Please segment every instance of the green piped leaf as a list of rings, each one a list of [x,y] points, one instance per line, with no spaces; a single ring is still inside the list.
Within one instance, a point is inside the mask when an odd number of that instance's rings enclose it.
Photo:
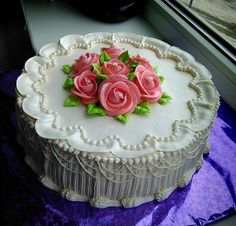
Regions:
[[[164,80],[164,77],[163,76],[159,76],[160,84],[162,84]]]
[[[124,51],[118,58],[118,60],[119,60],[126,64],[128,63],[130,58],[129,55],[128,50]]]
[[[144,102],[143,102],[138,105],[140,106],[150,111],[151,111],[151,107],[150,102],[146,102],[148,101]]]
[[[93,63],[92,65],[92,69],[94,73],[99,74],[101,74],[99,65],[97,63]]]
[[[65,74],[69,74],[71,72],[72,68],[72,66],[68,64],[64,64],[66,65],[63,65],[62,69]]]
[[[136,67],[141,63],[139,62],[133,62],[130,67],[130,71],[131,73],[135,71]]]
[[[79,99],[74,96],[70,95],[64,102],[64,105],[65,107],[78,106],[80,105],[80,103]]]
[[[140,104],[136,106],[136,107],[134,111],[134,113],[139,115],[143,115],[147,114],[151,112],[151,107],[149,102],[144,102]]]
[[[130,114],[122,114],[124,115],[119,115],[115,116],[115,119],[123,123],[126,123],[130,118]]]
[[[95,116],[105,116],[106,114],[104,110],[100,107],[95,104],[88,104],[87,106],[87,110],[86,110],[88,115]]]
[[[158,66],[154,66],[152,67],[154,71],[154,72],[158,74],[159,70],[159,64]]]
[[[104,51],[101,53],[99,60],[100,58],[100,63],[103,64],[104,64],[105,61],[110,61],[110,56],[106,53],[108,52]]]
[[[164,91],[161,97],[158,101],[158,103],[162,105],[166,104],[172,100],[172,97],[170,96],[165,92]]]
[[[99,84],[103,81],[107,79],[109,77],[106,75],[102,74],[98,74],[96,77],[96,82]]]
[[[69,90],[73,88],[74,84],[74,79],[71,77],[69,75],[64,83],[63,88],[67,90]]]
[[[133,79],[137,76],[136,73],[133,72],[128,75],[128,80],[133,81]]]

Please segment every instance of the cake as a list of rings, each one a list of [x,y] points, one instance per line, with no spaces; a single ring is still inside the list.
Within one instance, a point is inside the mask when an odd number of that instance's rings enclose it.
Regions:
[[[194,57],[188,53],[157,39],[131,33],[111,33],[101,32],[88,34],[83,36],[74,34],[63,37],[57,42],[49,44],[41,48],[38,55],[31,58],[26,62],[22,74],[18,77],[16,85],[17,103],[18,140],[24,148],[26,162],[36,173],[44,185],[60,193],[64,198],[75,201],[85,201],[96,207],[102,208],[112,206],[134,207],[155,199],[161,201],[167,198],[178,187],[183,187],[187,185],[195,172],[203,165],[203,155],[209,151],[208,137],[215,119],[219,105],[219,95],[212,81],[210,72],[201,64],[195,61]]]

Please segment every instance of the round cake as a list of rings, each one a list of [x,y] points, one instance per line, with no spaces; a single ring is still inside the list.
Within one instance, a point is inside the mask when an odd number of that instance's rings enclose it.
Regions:
[[[89,201],[91,205],[100,208],[114,206],[134,207],[152,200],[162,201],[168,197],[175,188],[186,186],[195,172],[203,163],[203,155],[209,151],[208,137],[219,106],[219,95],[212,81],[210,72],[201,64],[195,61],[193,56],[182,50],[157,39],[129,33],[110,33],[102,32],[88,34],[83,36],[74,34],[63,37],[56,43],[49,44],[41,48],[38,55],[31,58],[25,63],[24,70],[17,80],[16,88],[17,96],[17,106],[18,138],[25,151],[25,160],[37,174],[44,185],[60,193],[64,198],[75,201]]]

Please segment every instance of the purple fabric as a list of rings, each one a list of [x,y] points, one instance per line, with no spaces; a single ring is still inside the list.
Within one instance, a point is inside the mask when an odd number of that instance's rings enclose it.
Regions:
[[[213,222],[235,213],[236,193],[236,113],[221,99],[221,105],[213,128],[210,137],[211,148],[210,153],[204,156],[204,162],[203,166],[193,177],[189,185],[182,189],[176,189],[167,200],[162,202],[152,201],[135,208],[127,209],[118,207],[114,208],[99,209],[91,207],[88,203],[76,202],[67,201],[62,198],[55,192],[45,187],[38,181],[37,177],[32,171],[24,162],[24,154],[22,149],[16,141],[15,110],[14,112],[15,98],[15,82],[20,72],[16,70],[8,73],[0,72],[1,115],[0,134],[1,147],[0,166],[1,185],[4,189],[1,193],[1,204],[3,207],[4,223],[0,225],[63,225],[111,225],[115,226],[126,225],[134,225],[138,226],[145,225],[205,225]]]

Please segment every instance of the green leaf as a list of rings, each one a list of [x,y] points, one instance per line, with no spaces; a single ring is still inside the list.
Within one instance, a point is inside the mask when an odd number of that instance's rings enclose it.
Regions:
[[[70,95],[64,102],[64,106],[66,107],[73,106],[79,106],[80,104],[80,103],[79,99],[74,96]]]
[[[137,76],[136,73],[133,72],[128,75],[128,80],[133,81],[133,79]]]
[[[70,76],[69,75],[64,83],[63,88],[69,90],[72,88],[73,88],[74,84],[74,79]]]
[[[108,52],[104,51],[101,53],[99,60],[100,58],[100,63],[103,64],[104,64],[105,61],[110,61],[110,56],[106,53]]]
[[[163,76],[159,76],[160,84],[162,84],[164,80],[164,77]]]
[[[158,101],[158,103],[162,105],[166,104],[172,100],[172,97],[171,97],[165,92],[164,91],[161,97]]]
[[[66,65],[63,65],[62,69],[65,74],[69,74],[71,72],[72,68],[72,66],[68,64],[64,64]]]
[[[101,74],[99,65],[97,63],[93,63],[92,65],[92,69],[94,73],[99,74]]]
[[[118,58],[118,60],[119,60],[126,64],[128,63],[130,58],[129,55],[128,50],[124,51]]]
[[[138,105],[140,106],[150,111],[151,111],[151,107],[150,102],[146,102],[148,101],[144,102],[143,102]]]
[[[124,115],[119,115],[115,116],[115,119],[123,123],[126,123],[130,118],[130,114],[122,114]]]
[[[140,104],[136,106],[136,107],[134,111],[134,113],[139,115],[143,115],[147,114],[151,112],[151,107],[149,102],[144,102]]]
[[[87,114],[90,114],[92,111],[96,106],[96,104],[89,104],[88,103],[87,107],[86,111],[87,109]]]
[[[88,104],[87,107],[87,114],[93,116],[105,116],[106,114],[104,110],[100,107],[95,104]]]
[[[96,78],[96,82],[99,84],[104,80],[105,80],[109,77],[107,75],[101,74],[97,74]]]
[[[152,67],[155,73],[158,73],[159,71],[159,64],[158,66],[154,66]]]
[[[139,62],[133,62],[130,67],[130,71],[131,73],[135,71],[136,67],[141,63]]]

